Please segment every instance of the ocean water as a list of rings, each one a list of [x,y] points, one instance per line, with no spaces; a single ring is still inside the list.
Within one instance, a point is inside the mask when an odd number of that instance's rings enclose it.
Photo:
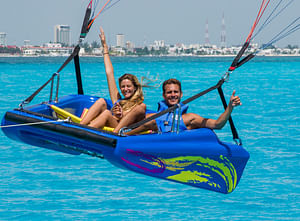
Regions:
[[[0,131],[0,220],[300,220],[300,116],[300,57],[258,57],[233,72],[229,80],[223,87],[227,100],[234,89],[242,101],[242,106],[235,108],[232,116],[244,146],[250,152],[250,158],[239,184],[233,193],[226,195],[145,176],[117,168],[104,160],[83,155],[73,156],[16,142],[8,138]],[[174,76],[183,82],[184,99],[217,83],[230,65],[233,58],[213,58],[177,57],[175,58],[112,58],[117,78],[124,73],[136,74],[139,78],[148,77],[154,88],[144,88],[145,102],[150,109],[156,109],[157,101],[161,100],[161,81]],[[0,117],[2,118],[7,110],[15,108],[45,82],[60,66],[66,58],[0,58]],[[102,58],[81,58],[84,92],[88,94],[107,97],[108,93]],[[217,92],[212,92],[190,103],[190,111],[206,117],[217,118],[223,110]],[[71,62],[61,73],[59,96],[76,93],[74,66]],[[233,142],[229,127],[227,124],[222,130],[216,131],[220,139]],[[32,102],[36,103],[48,99],[50,88],[46,88]]]

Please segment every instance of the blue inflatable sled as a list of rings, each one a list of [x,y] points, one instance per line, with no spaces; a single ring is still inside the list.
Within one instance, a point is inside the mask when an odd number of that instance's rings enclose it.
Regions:
[[[249,157],[249,153],[240,145],[222,142],[217,137],[213,130],[207,129],[186,130],[182,132],[154,133],[150,133],[128,136],[112,133],[110,128],[97,129],[79,124],[82,113],[96,101],[98,97],[84,95],[82,84],[79,59],[80,46],[94,21],[90,3],[87,7],[78,44],[64,63],[52,77],[27,99],[22,102],[19,108],[7,111],[2,121],[2,129],[6,136],[14,140],[26,143],[30,145],[41,147],[73,155],[86,154],[106,159],[114,165],[118,167],[146,175],[223,193],[230,193],[235,189],[239,182]],[[59,73],[71,60],[74,60],[78,91],[77,95],[69,95],[58,99]],[[40,104],[25,107],[45,87],[51,82],[50,99]],[[185,104],[214,89],[218,89],[225,108],[224,98],[221,86],[226,79],[222,78],[218,84],[182,102]],[[57,77],[55,101],[52,100],[55,82]],[[173,106],[164,112],[172,111],[181,107]],[[238,138],[237,133],[233,133],[235,139]],[[229,121],[233,129],[232,123],[230,118]],[[109,110],[112,107],[108,105]],[[163,114],[163,111],[157,114]]]
[[[15,109],[7,112],[2,121],[2,130],[9,138],[35,146],[41,147],[75,155],[83,154],[87,154],[104,158],[116,166],[125,169],[151,176],[223,193],[230,193],[235,189],[242,175],[244,169],[249,158],[249,154],[243,147],[239,145],[221,142],[213,131],[205,128],[185,131],[178,133],[171,133],[153,134],[149,133],[129,136],[121,136],[106,130],[96,129],[76,123],[76,119],[71,120],[73,116],[80,117],[85,108],[89,108],[99,97],[83,95],[70,95],[62,98],[57,102],[45,102],[41,104]],[[60,116],[61,110],[65,110],[71,117]]]

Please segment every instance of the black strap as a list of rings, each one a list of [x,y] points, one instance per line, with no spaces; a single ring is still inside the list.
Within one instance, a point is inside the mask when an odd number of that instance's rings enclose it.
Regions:
[[[82,81],[80,67],[79,56],[77,55],[79,54],[75,55],[74,60],[76,74],[77,86],[78,90],[78,94],[84,94],[83,90]]]
[[[136,128],[161,116],[169,112],[171,112],[181,106],[178,105],[173,105],[167,109],[151,116],[150,117],[138,122],[127,127],[123,132],[125,132],[125,133]],[[183,101],[182,104],[186,104],[206,94],[211,91],[216,89],[222,86],[223,83],[225,82],[224,79],[221,79],[216,85],[209,88],[203,91],[202,91],[195,95]]]
[[[77,54],[77,57],[79,52],[80,48],[78,44],[74,49],[72,54],[69,56],[62,66],[58,69],[57,73],[53,74],[51,78],[38,89],[31,95],[25,100],[21,103],[21,105],[30,103],[37,94],[50,82],[51,82],[56,75],[71,61]],[[81,91],[83,94],[82,88],[82,84],[80,93]],[[80,76],[80,80],[81,82],[81,78]],[[77,70],[76,73],[77,75]],[[80,70],[79,71],[80,73]],[[78,90],[79,92],[79,89]]]
[[[58,70],[57,73],[58,73],[76,56],[76,54],[77,56],[80,50],[80,46],[78,45],[77,44],[72,53],[66,60],[63,64]]]
[[[204,95],[211,91],[216,89],[222,86],[222,84],[226,81],[223,79],[221,79],[216,85],[209,88],[187,99],[182,102],[184,105]]]
[[[51,78],[44,84],[31,95],[25,100],[22,102],[22,104],[26,104],[30,103],[37,94],[50,82],[53,81],[54,77],[58,75],[57,74],[58,73],[53,74]]]
[[[81,75],[79,59],[78,53],[79,55],[80,48],[79,43],[74,49],[72,53],[67,59],[57,72],[58,74],[73,58],[74,60],[75,68],[76,72],[76,76],[78,89],[78,94],[84,94],[83,91]],[[91,8],[89,5],[86,10],[85,16],[83,22],[81,30],[80,39],[81,39],[80,42],[84,39],[89,31],[90,27],[88,27],[90,22],[91,12]]]
[[[240,50],[236,57],[234,59],[229,69],[227,70],[230,71],[234,71],[234,70],[250,60],[255,57],[254,53],[252,53],[248,55],[244,58],[241,60],[240,60],[243,55],[248,47],[249,47],[249,42],[246,42]]]
[[[252,53],[250,54],[245,57],[240,61],[238,63],[236,67],[237,69],[239,67],[250,60],[256,56],[254,55],[256,54]]]
[[[61,66],[55,74],[53,74],[51,78],[37,90],[34,93],[21,103],[21,105],[30,103],[33,99],[49,82],[53,81],[53,79],[73,58],[74,60],[76,72],[76,76],[78,89],[78,94],[83,94],[82,82],[79,62],[79,58],[78,53],[79,55],[80,47],[78,43],[74,48],[72,53]],[[80,37],[81,39],[85,38],[85,37],[89,30],[88,26],[90,22],[91,11],[91,7],[89,5],[86,10],[86,11],[81,31]]]
[[[240,59],[243,55],[245,51],[248,47],[249,46],[249,42],[245,42],[244,44],[234,59],[232,63],[230,68],[229,69],[230,71],[235,69]]]
[[[90,18],[91,14],[91,8],[89,7],[87,7],[81,30],[80,38],[82,39],[86,37],[87,33],[88,33],[90,28],[88,28]],[[79,43],[74,49],[72,53],[67,59],[64,63],[59,69],[57,72],[58,73],[79,53],[80,49]]]
[[[231,130],[233,137],[234,140],[238,140],[240,141],[240,145],[241,145],[241,141],[238,135],[237,131],[235,127],[231,116],[230,116],[228,120],[229,121]],[[221,100],[223,104],[224,109],[228,108],[227,107],[227,105],[225,97],[221,86],[220,88],[219,86],[218,90]]]
[[[85,38],[90,28],[88,28],[89,22],[90,24],[91,9],[89,6],[86,10],[86,11],[82,27],[81,31],[80,38]]]

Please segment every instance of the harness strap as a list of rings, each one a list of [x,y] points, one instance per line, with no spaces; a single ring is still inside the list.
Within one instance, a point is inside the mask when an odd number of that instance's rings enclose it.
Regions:
[[[151,116],[150,117],[138,122],[127,127],[122,130],[122,133],[126,133],[132,130],[137,128],[142,125],[155,119],[169,112],[171,112],[180,107],[179,105],[173,105],[167,109],[160,112]],[[186,104],[206,94],[211,91],[216,89],[222,86],[223,83],[225,82],[224,79],[221,79],[216,85],[209,88],[183,101],[182,104]]]
[[[78,94],[84,94],[83,90],[82,81],[81,74],[80,65],[78,53],[76,56],[75,54],[74,60],[76,75],[77,84]]]
[[[38,89],[31,95],[20,104],[21,109],[23,105],[23,104],[27,104],[31,102],[36,95],[47,85],[48,85],[49,82],[53,81],[54,77],[58,75],[58,73],[54,73],[51,78]]]
[[[242,145],[241,139],[239,138],[238,133],[235,127],[231,116],[230,116],[228,120],[230,124],[231,131],[233,136],[233,140],[235,140],[236,141],[238,145]],[[227,105],[225,97],[221,86],[218,89],[219,94],[224,108],[225,110],[227,107]],[[240,142],[237,142],[238,141]]]
[[[80,50],[80,46],[78,45],[77,44],[72,53],[66,60],[63,64],[58,70],[57,73],[58,73],[76,56],[76,54],[77,56]]]
[[[256,56],[254,55],[256,54],[252,53],[248,55],[241,60],[237,63],[236,68],[240,67],[241,66],[245,63],[249,61],[250,60]]]
[[[211,91],[216,89],[222,86],[222,84],[226,81],[223,79],[221,79],[216,85],[209,88],[187,99],[182,102],[184,104],[186,104],[206,94]]]
[[[249,46],[249,42],[245,42],[244,44],[234,59],[229,69],[227,70],[232,71],[236,69],[240,59],[248,47]]]
[[[86,11],[82,27],[81,31],[80,38],[83,38],[81,39],[85,38],[90,28],[91,27],[88,27],[90,22],[91,12],[91,4],[89,4],[86,10]]]
[[[72,53],[67,59],[64,63],[59,69],[56,73],[53,74],[51,78],[38,89],[31,95],[19,105],[22,107],[23,104],[27,104],[31,102],[36,95],[47,85],[48,85],[49,82],[53,81],[54,77],[57,76],[62,69],[77,55],[77,57],[79,52],[80,48],[78,44],[74,49]],[[77,78],[80,78],[80,82],[81,80],[81,76],[78,77],[77,70],[76,73]],[[82,82],[81,84],[81,90],[82,90]],[[79,76],[80,74],[80,68],[79,70]],[[78,87],[78,91],[80,90]],[[82,92],[84,91],[80,91],[80,92],[84,93]],[[79,62],[79,58],[78,61]],[[79,65],[79,63],[77,64]],[[78,84],[80,84],[79,82]],[[76,61],[75,62],[76,64]]]

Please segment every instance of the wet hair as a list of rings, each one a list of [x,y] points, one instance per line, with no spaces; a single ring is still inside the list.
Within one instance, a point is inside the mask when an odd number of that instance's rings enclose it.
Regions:
[[[130,80],[134,86],[135,87],[135,91],[133,95],[128,99],[124,99],[119,102],[119,103],[124,111],[128,111],[132,109],[135,106],[139,104],[143,103],[144,99],[142,88],[142,87],[136,76],[131,74],[126,73],[119,78],[119,86],[121,86],[121,82],[126,79]]]
[[[165,92],[165,86],[169,84],[175,84],[179,86],[180,93],[182,93],[181,86],[181,82],[179,80],[171,78],[172,79],[169,79],[164,81],[162,86],[163,92],[164,94]]]

